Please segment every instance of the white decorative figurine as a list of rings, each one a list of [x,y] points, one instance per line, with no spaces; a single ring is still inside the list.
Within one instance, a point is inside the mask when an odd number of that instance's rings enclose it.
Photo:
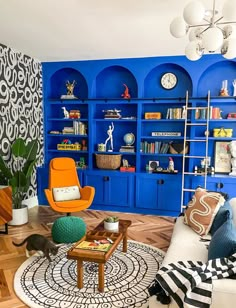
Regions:
[[[231,153],[232,159],[231,157],[232,172],[228,175],[235,176],[236,176],[236,141],[231,141],[229,144],[229,148]]]
[[[67,111],[65,107],[62,107],[64,114],[64,118],[69,118],[69,112]]]
[[[233,82],[232,82],[234,90],[233,93],[234,98],[236,95],[236,80],[235,78]]]
[[[114,130],[114,126],[113,121],[110,126],[109,124],[109,129],[107,131],[108,137],[105,142],[105,146],[107,149],[107,142],[110,141],[110,149],[108,149],[108,152],[113,152],[113,138],[112,134]]]

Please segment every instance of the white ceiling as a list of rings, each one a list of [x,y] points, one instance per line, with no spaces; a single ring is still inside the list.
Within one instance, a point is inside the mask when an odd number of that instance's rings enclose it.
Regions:
[[[0,0],[0,43],[6,45],[42,61],[84,60],[91,59],[103,59],[179,55],[184,54],[187,38],[179,39],[173,38],[169,32],[169,24],[176,16],[181,15],[184,7],[190,0],[37,0]],[[212,0],[200,0],[208,9],[212,8]],[[222,8],[223,0],[216,0],[217,8]]]

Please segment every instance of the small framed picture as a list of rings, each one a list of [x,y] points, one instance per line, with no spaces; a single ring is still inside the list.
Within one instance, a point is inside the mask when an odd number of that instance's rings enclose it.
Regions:
[[[229,174],[231,171],[231,155],[229,147],[229,142],[227,141],[217,141],[215,142],[214,161],[214,165],[215,173],[220,173]]]

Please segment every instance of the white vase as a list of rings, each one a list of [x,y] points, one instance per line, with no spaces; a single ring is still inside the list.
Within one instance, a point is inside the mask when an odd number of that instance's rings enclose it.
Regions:
[[[25,224],[28,222],[28,209],[27,205],[22,205],[22,208],[16,209],[12,209],[12,220],[8,222],[8,225],[15,226],[17,226]]]
[[[115,222],[108,222],[104,221],[104,229],[108,231],[118,231],[119,227],[119,221]]]

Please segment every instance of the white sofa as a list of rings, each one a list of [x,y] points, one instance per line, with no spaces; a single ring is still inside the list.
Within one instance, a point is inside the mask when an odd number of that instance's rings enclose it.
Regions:
[[[163,261],[162,266],[166,265],[173,262],[193,260],[191,261],[200,261],[204,262],[204,263],[208,261],[208,251],[206,246],[206,242],[200,241],[200,236],[195,232],[187,225],[183,221],[184,217],[182,216],[177,218],[174,228],[173,234],[171,240],[170,245]],[[221,279],[217,280],[213,280],[212,285],[213,287],[211,308],[236,307],[236,280],[230,279]],[[156,300],[156,295],[152,295],[149,300],[149,308],[161,308],[165,307],[174,308],[178,307],[174,300],[172,299],[170,305],[164,305]],[[233,210],[233,219],[236,227],[236,198],[232,198],[229,202]],[[183,307],[188,307],[187,305]]]

